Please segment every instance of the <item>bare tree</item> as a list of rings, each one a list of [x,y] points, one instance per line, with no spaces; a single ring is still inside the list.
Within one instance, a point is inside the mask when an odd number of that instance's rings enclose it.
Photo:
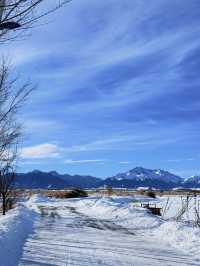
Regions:
[[[11,208],[13,199],[12,197],[13,195],[12,191],[14,180],[15,174],[10,164],[12,164],[12,161],[8,161],[7,164],[7,166],[0,170],[0,192],[2,200],[2,211],[3,215],[5,215],[7,210]]]
[[[0,42],[5,42],[5,41],[14,39],[28,29],[33,26],[33,24],[43,17],[53,12],[63,6],[67,3],[73,0],[54,0],[54,5],[48,8],[42,8],[42,12],[39,12],[39,6],[43,3],[48,3],[50,0],[0,0]],[[13,29],[15,31],[9,31]]]
[[[5,59],[3,59],[0,68],[0,195],[2,199],[2,204],[3,214],[5,214],[7,209],[7,203],[10,198],[12,190],[12,186],[14,179],[14,172],[17,155],[17,149],[21,132],[21,126],[16,117],[20,108],[22,107],[24,102],[32,90],[34,89],[29,82],[19,86],[18,78],[11,78],[10,68]],[[25,32],[30,28],[41,18],[53,12],[67,3],[73,0],[54,0],[54,5],[49,8],[44,7],[39,9],[42,3],[49,3],[49,0],[0,0],[0,43],[3,43],[9,40],[14,40]]]
[[[21,134],[21,125],[16,116],[17,116],[19,109],[22,107],[28,96],[34,88],[31,84],[27,83],[19,87],[18,78],[11,78],[11,69],[4,59],[0,69],[0,194],[2,201],[3,215],[6,211],[6,204],[10,197],[14,176],[15,163],[17,158],[17,149],[19,141]]]

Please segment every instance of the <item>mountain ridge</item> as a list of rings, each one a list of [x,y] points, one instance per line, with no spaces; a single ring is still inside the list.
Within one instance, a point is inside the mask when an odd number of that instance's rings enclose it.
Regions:
[[[56,171],[45,172],[38,170],[34,170],[30,172],[26,173],[17,173],[14,186],[18,188],[24,188],[35,189],[39,188],[44,189],[60,189],[76,187],[83,188],[89,188],[87,189],[109,186],[116,188],[129,188],[148,187],[160,189],[172,189],[177,187],[181,187],[185,188],[194,187],[200,188],[200,176],[196,176],[185,179],[179,176],[164,170],[160,169],[149,169],[141,167],[136,167],[128,171],[114,175],[114,176],[103,179],[96,177],[88,175],[77,175],[61,174]]]

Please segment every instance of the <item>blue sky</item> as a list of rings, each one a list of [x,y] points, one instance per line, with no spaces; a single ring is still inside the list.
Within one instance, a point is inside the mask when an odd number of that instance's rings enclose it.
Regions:
[[[4,52],[11,57],[16,70],[24,80],[29,78],[38,85],[38,89],[32,94],[26,106],[22,111],[21,116],[25,129],[19,166],[20,171],[28,171],[33,169],[50,170],[73,174],[88,174],[103,177],[110,176],[137,166],[142,166],[150,168],[162,168],[184,176],[200,173],[199,161],[200,157],[200,77],[199,73],[200,65],[200,0],[156,0],[152,1],[142,0],[108,0],[104,1],[84,0],[75,0],[46,19],[44,25],[31,30],[31,36],[17,42],[7,45]]]

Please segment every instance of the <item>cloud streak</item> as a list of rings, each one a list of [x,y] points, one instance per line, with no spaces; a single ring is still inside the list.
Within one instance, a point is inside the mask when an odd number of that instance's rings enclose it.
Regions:
[[[37,145],[23,148],[21,152],[21,158],[26,159],[39,159],[54,158],[58,158],[60,155],[60,151],[58,146],[54,144],[49,143],[45,143],[43,144]]]
[[[67,159],[66,161],[65,159],[65,164],[83,164],[98,163],[103,163],[107,160],[103,159],[89,159],[77,160]]]

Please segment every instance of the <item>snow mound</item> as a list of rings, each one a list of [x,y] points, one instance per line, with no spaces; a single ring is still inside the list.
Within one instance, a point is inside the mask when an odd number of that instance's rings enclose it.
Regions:
[[[53,202],[53,200],[40,194],[36,194],[32,196],[31,196],[28,201],[25,202],[24,205],[29,208],[29,209],[34,211],[38,213],[40,213],[40,211],[38,207],[38,205],[42,205],[49,204],[52,200]]]
[[[200,255],[199,251],[200,243],[200,230],[199,228],[195,228],[186,224],[180,222],[172,221],[167,221],[169,222],[164,222],[161,226],[155,229],[155,234],[158,239],[163,239],[171,246],[179,249],[185,252],[190,253],[196,258],[200,260]]]
[[[78,211],[87,215],[94,218],[101,219],[105,219],[110,220],[121,226],[125,227],[132,230],[153,228],[160,225],[161,221],[159,217],[152,215],[147,209],[141,208],[137,208],[132,205],[136,198],[128,197],[105,197],[103,198],[90,198],[73,202],[73,206],[77,208]]]
[[[50,202],[50,199],[40,194],[36,194],[32,196],[31,196],[27,203],[27,204],[32,205],[30,204],[35,204],[45,202]]]
[[[12,266],[17,265],[21,255],[23,246],[28,234],[32,232],[33,228],[34,219],[36,214],[24,206],[18,206],[17,208],[9,211],[6,216],[0,216],[0,244],[1,248],[0,251],[0,256],[1,260],[0,265],[5,266]]]

